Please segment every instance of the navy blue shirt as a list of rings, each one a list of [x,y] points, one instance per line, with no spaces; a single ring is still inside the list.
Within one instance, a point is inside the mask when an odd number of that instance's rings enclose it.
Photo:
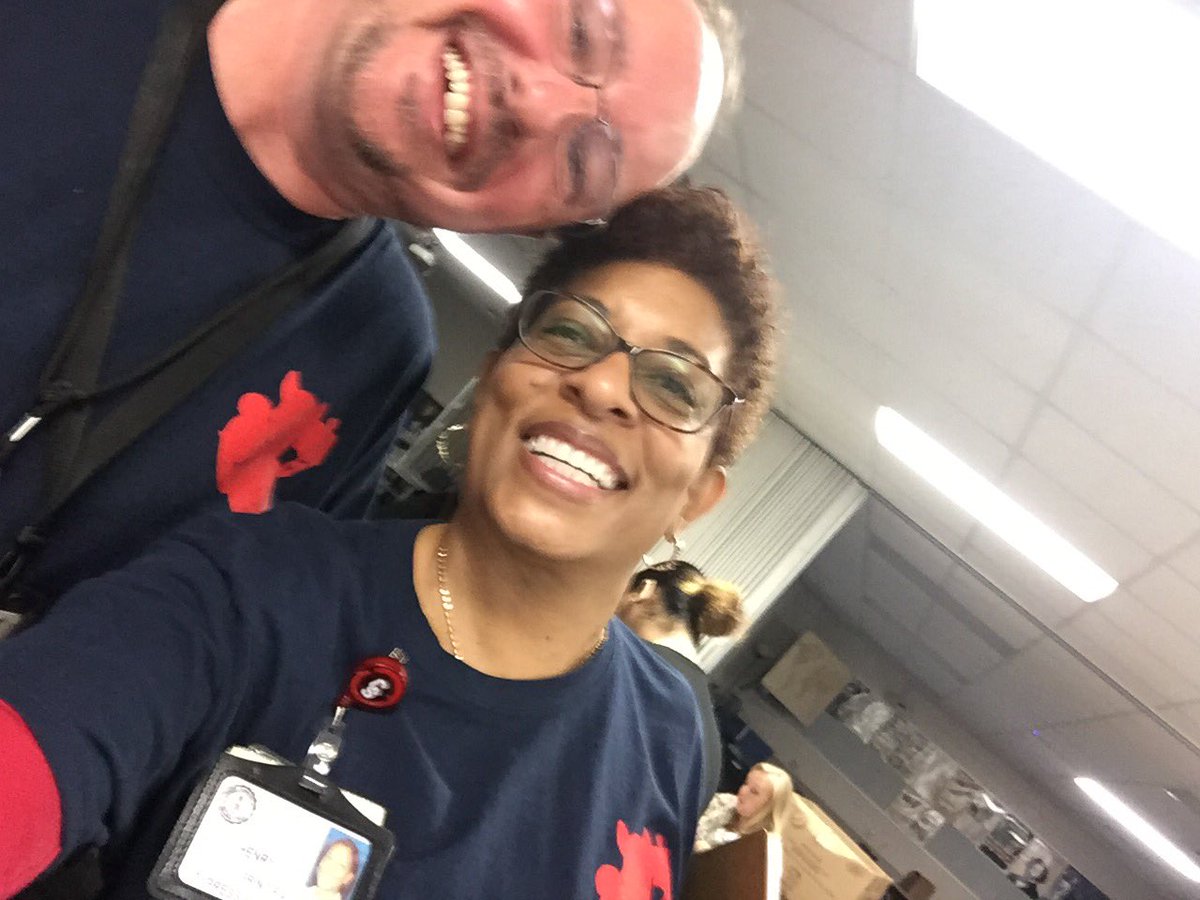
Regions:
[[[421,522],[341,522],[290,503],[264,516],[212,516],[193,523],[127,568],[77,586],[38,627],[0,643],[0,696],[23,716],[49,760],[63,798],[63,850],[109,839],[123,865],[109,897],[145,898],[144,882],[186,795],[229,744],[262,744],[294,761],[300,760],[357,660],[401,648],[409,658],[410,687],[399,707],[390,715],[350,711],[345,749],[333,772],[336,783],[386,806],[398,846],[379,897],[385,900],[479,898],[642,900],[677,895],[701,807],[702,733],[697,703],[685,680],[614,619],[609,640],[593,658],[566,676],[542,681],[511,681],[485,676],[444,652],[421,611],[412,584],[412,547]]]
[[[150,540],[204,508],[258,509],[288,499],[350,515],[364,509],[397,419],[424,379],[433,354],[431,315],[419,280],[391,227],[381,222],[370,240],[336,273],[147,433],[81,492],[61,518],[34,571],[36,585],[53,593],[132,558]],[[77,298],[103,216],[140,74],[165,5],[164,0],[82,4],[53,0],[8,0],[0,29],[0,413],[0,432],[13,426],[34,401],[39,376]],[[284,264],[306,254],[338,225],[293,208],[255,168],[223,113],[205,51],[194,71],[133,244],[126,283],[101,377],[102,384],[145,363]],[[0,554],[36,515],[43,477],[47,433],[35,428],[0,473]]]

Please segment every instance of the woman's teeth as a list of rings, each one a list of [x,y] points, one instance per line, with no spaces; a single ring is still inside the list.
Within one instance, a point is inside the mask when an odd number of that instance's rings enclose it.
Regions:
[[[613,491],[618,485],[618,479],[611,467],[587,453],[563,441],[543,435],[538,435],[525,441],[525,447],[532,453],[540,457],[545,465],[557,473],[581,484]]]
[[[442,55],[447,88],[444,94],[444,140],[448,153],[455,154],[466,144],[469,122],[470,81],[469,72],[457,50],[449,48]]]

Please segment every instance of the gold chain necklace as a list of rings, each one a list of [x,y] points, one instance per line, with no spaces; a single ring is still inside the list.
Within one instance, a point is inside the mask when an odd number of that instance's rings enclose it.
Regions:
[[[458,661],[463,661],[453,627],[452,616],[454,605],[447,579],[447,564],[449,552],[443,540],[439,542],[436,554],[436,568],[438,583],[438,589],[448,637],[452,654]],[[572,671],[582,666],[599,652],[607,641],[607,626],[604,626],[599,638],[587,654],[567,671]]]

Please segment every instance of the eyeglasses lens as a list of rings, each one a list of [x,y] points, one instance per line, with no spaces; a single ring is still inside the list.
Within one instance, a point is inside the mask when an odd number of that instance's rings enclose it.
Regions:
[[[713,375],[695,362],[669,351],[647,349],[631,352],[631,395],[640,408],[650,417],[671,428],[687,432],[697,431],[708,422],[725,401],[725,389]],[[520,338],[527,348],[547,362],[571,369],[583,369],[605,358],[621,346],[622,341],[599,311],[576,297],[544,291],[530,295],[522,308],[519,327]]]

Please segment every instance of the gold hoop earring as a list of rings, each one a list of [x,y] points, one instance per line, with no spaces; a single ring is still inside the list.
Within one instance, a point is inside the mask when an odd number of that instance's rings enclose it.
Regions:
[[[435,446],[439,459],[447,470],[453,474],[460,473],[465,467],[465,449],[461,458],[457,458],[454,449],[451,445],[451,436],[460,433],[465,437],[467,426],[463,424],[452,424],[440,432],[435,439]]]

